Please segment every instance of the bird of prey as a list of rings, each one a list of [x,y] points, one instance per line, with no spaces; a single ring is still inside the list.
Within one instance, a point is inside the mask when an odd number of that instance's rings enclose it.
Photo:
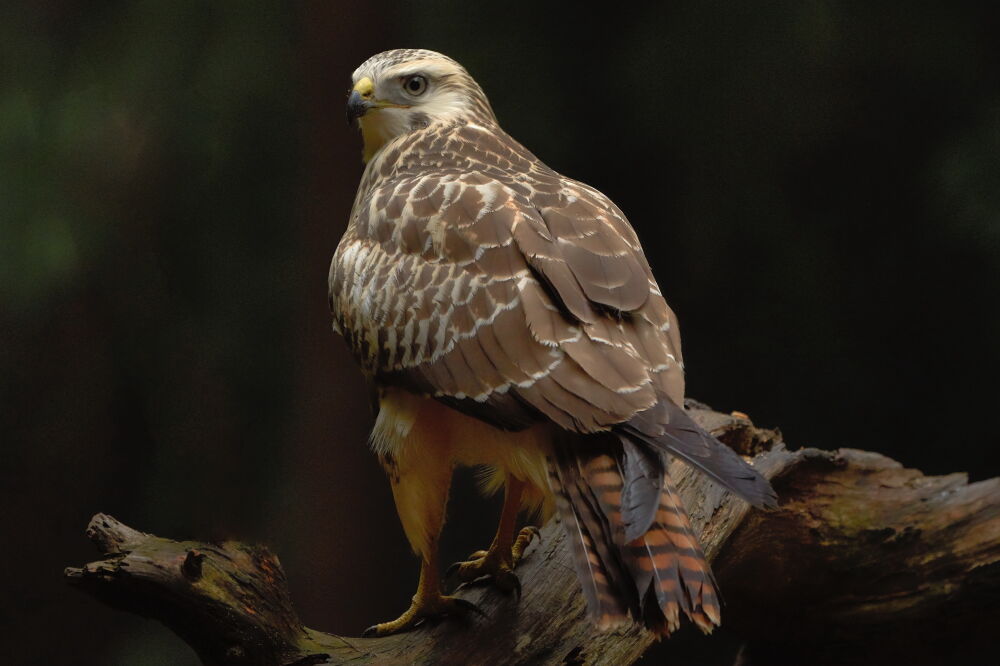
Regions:
[[[433,51],[404,49],[378,53],[354,70],[347,108],[348,121],[359,120],[366,164],[347,228],[329,268],[329,295],[335,330],[342,334],[377,391],[378,412],[370,442],[388,476],[403,529],[422,566],[413,604],[397,619],[370,627],[365,635],[384,635],[412,628],[428,618],[469,611],[470,603],[442,593],[437,550],[454,466],[485,466],[493,489],[504,488],[505,500],[493,545],[451,568],[452,577],[462,582],[488,576],[504,591],[521,590],[513,570],[535,529],[516,529],[520,509],[557,513],[572,545],[574,562],[592,619],[602,629],[638,621],[664,636],[678,627],[682,612],[706,632],[720,623],[719,597],[708,565],[667,470],[668,455],[679,457],[755,506],[774,506],[775,495],[768,482],[745,461],[698,426],[683,409],[684,383],[678,325],[651,271],[635,232],[616,205],[596,189],[556,173],[501,129],[483,90],[457,61]]]

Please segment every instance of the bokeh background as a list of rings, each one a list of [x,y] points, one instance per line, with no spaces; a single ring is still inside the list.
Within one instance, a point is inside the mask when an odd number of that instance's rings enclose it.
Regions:
[[[196,664],[192,652],[158,624],[107,609],[63,585],[62,568],[96,558],[82,531],[93,512],[105,511],[143,530],[178,538],[236,538],[269,543],[283,561],[306,624],[350,636],[405,609],[418,573],[394,513],[387,483],[365,444],[370,418],[362,378],[328,322],[325,276],[362,171],[359,136],[343,122],[348,75],[364,58],[391,47],[416,46],[441,50],[464,63],[487,91],[505,128],[554,168],[600,188],[629,215],[683,328],[690,395],[721,409],[746,411],[758,424],[780,427],[792,445],[875,449],[932,474],[967,470],[975,480],[1000,474],[996,423],[1000,361],[1000,23],[991,3],[782,1],[631,4],[598,12],[556,5],[422,0],[414,3],[154,0],[5,2],[0,5],[0,485],[4,541],[0,548],[0,661],[13,664]],[[454,502],[446,552],[455,559],[489,541],[497,501]],[[671,663],[730,663],[738,641],[681,640]],[[457,496],[473,495],[467,474]]]

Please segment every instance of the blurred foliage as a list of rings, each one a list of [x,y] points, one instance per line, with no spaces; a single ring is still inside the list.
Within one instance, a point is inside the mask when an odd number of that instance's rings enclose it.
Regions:
[[[292,361],[284,329],[291,318],[290,296],[295,243],[296,123],[291,58],[295,19],[284,2],[143,1],[108,3],[50,2],[3,6],[0,17],[0,318],[3,328],[1,406],[6,440],[12,432],[33,472],[12,482],[14,492],[46,480],[67,499],[95,494],[127,497],[136,519],[190,530],[188,517],[199,512],[210,525],[222,516],[235,533],[260,521],[276,453],[275,444],[287,419]],[[60,528],[78,535],[93,500],[74,512],[52,500],[40,504]],[[34,597],[33,581],[14,581],[15,597]],[[83,471],[95,466],[108,470],[88,481]],[[238,481],[212,490],[221,475]]]
[[[602,189],[630,216],[683,328],[690,395],[783,428],[793,444],[873,448],[934,474],[969,469],[976,478],[1000,474],[1000,455],[988,417],[1000,396],[994,381],[1000,365],[1000,43],[996,8],[988,4],[803,1],[654,3],[602,8],[430,1],[402,3],[154,0],[48,1],[0,4],[0,400],[8,533],[32,533],[37,572],[0,583],[0,628],[41,635],[56,626],[97,663],[179,663],[192,655],[149,624],[110,615],[49,578],[63,566],[91,556],[79,533],[90,514],[101,509],[166,536],[267,538],[282,555],[308,622],[349,634],[402,610],[416,575],[377,468],[364,451],[364,388],[326,321],[324,267],[344,224],[359,174],[358,138],[342,124],[341,104],[350,71],[375,51],[400,45],[438,49],[460,60],[484,86],[505,128],[554,168]],[[476,503],[458,505],[449,547],[464,555],[493,529]],[[56,662],[65,646],[34,644],[13,662]]]

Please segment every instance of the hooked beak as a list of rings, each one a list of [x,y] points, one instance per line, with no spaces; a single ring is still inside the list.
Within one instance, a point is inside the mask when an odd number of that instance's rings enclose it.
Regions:
[[[371,100],[374,90],[374,86],[372,81],[369,77],[364,77],[356,83],[349,96],[347,104],[347,112],[346,112],[348,124],[351,124],[354,120],[363,116],[370,109],[376,106]]]
[[[346,116],[348,124],[352,124],[354,120],[363,116],[368,110],[374,106],[371,102],[365,100],[357,90],[353,90],[348,99]]]

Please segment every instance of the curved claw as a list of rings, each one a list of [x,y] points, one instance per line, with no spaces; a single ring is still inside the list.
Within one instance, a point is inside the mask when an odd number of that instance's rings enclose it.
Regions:
[[[467,561],[455,562],[447,568],[444,578],[446,589],[453,590],[488,576],[499,589],[506,593],[515,592],[519,601],[522,595],[522,585],[514,570],[528,545],[535,539],[540,537],[540,530],[534,526],[526,526],[520,530],[508,554],[501,552],[495,542],[490,551],[477,551],[471,555]]]
[[[451,593],[458,589],[464,582],[457,576],[462,562],[455,562],[448,567],[445,573],[443,583],[443,587],[446,593]]]
[[[454,575],[458,570],[463,562],[457,561],[449,566],[446,570],[445,575],[445,579],[447,579]]]
[[[466,612],[473,612],[482,617],[486,617],[485,612],[474,603],[465,599],[455,597],[453,600],[455,604]]]
[[[520,599],[521,593],[521,586],[519,578],[512,569],[505,565],[501,564],[492,572],[492,579],[497,588],[506,594],[513,592],[517,593],[517,598]]]
[[[468,600],[456,597],[447,597],[449,604],[449,608],[439,612],[433,613],[429,613],[413,626],[418,626],[425,621],[437,625],[443,618],[455,615],[466,615],[470,613],[474,613],[485,618],[486,614],[479,606]]]
[[[512,563],[515,567],[519,562],[525,551],[532,541],[536,539],[541,542],[540,530],[534,526],[527,526],[521,529],[512,547]]]
[[[518,601],[520,601],[522,594],[522,586],[519,577],[515,573],[511,572],[511,578],[513,585],[513,591],[515,594]]]
[[[471,563],[463,562],[457,562],[449,567],[446,573],[445,580],[446,589],[458,589],[465,585],[472,585],[481,580],[485,583],[491,581],[504,593],[514,592],[519,600],[522,595],[522,586],[519,578],[513,570],[502,564],[496,567],[488,566],[478,566],[480,562],[475,562],[467,569],[470,573],[463,575],[462,570],[462,565]]]
[[[413,629],[427,622],[436,622],[445,616],[458,615],[463,615],[473,612],[485,618],[485,613],[475,604],[467,600],[455,597],[441,595],[420,600],[414,600],[409,609],[395,620],[369,627],[362,633],[362,638],[369,638],[385,636]]]

